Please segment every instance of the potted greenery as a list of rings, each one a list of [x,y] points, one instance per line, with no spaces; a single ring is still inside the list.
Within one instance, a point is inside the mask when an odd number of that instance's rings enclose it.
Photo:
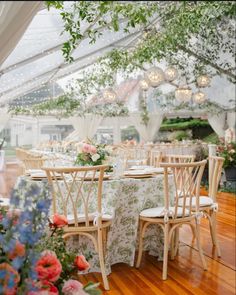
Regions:
[[[236,181],[236,142],[232,142],[230,143],[221,143],[217,148],[217,154],[225,159],[223,167],[225,171],[226,179],[228,181],[233,182],[231,181]]]

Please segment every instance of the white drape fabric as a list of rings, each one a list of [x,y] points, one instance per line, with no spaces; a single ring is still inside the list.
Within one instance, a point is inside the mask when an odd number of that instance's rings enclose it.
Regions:
[[[156,134],[160,128],[162,122],[163,116],[161,113],[154,113],[149,115],[149,120],[147,125],[145,125],[142,121],[140,114],[141,113],[137,113],[131,115],[130,119],[134,126],[136,128],[140,135],[141,139],[141,141],[148,142],[153,142],[154,139]]]
[[[10,116],[6,108],[0,108],[0,133],[3,130],[10,118]]]
[[[235,141],[236,139],[236,112],[234,110],[227,112],[227,120],[228,126],[231,132],[231,141]]]
[[[22,36],[35,15],[38,11],[43,5],[43,1],[1,1],[0,12],[1,13],[0,18],[0,65],[3,63],[15,47]]]
[[[89,138],[87,139],[92,139],[96,132],[103,118],[101,116],[93,114],[87,114],[83,117],[74,117],[70,119],[75,130],[75,131],[70,134],[67,138],[67,140],[76,140],[78,139],[83,140]]]
[[[222,113],[215,115],[209,115],[208,117],[208,121],[212,128],[217,134],[219,137],[223,137],[224,139],[225,131],[224,129],[225,125],[225,114],[223,111]]]

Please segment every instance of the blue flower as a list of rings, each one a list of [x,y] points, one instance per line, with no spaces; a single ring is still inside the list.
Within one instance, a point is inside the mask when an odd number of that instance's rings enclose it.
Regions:
[[[16,257],[12,262],[12,264],[13,268],[17,270],[23,265],[24,259],[23,257]]]
[[[15,274],[11,273],[8,273],[9,277],[10,276],[7,282],[8,289],[9,287],[10,289],[15,287],[15,280],[14,282],[15,278]]]
[[[6,275],[6,270],[0,270],[0,279],[4,279]]]

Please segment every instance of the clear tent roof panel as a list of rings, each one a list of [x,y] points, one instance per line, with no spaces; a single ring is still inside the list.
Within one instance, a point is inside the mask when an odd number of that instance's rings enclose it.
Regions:
[[[62,42],[66,40],[66,36],[60,35],[63,28],[63,24],[61,18],[57,10],[48,11],[45,9],[38,12],[32,21],[30,25],[17,45],[13,51],[0,68],[1,69],[8,67],[26,59],[49,49],[50,48],[62,43]]]
[[[61,33],[63,29],[63,24],[58,11],[54,10],[48,11],[45,9],[38,12],[16,47],[0,68],[3,74],[0,77],[0,96],[2,102],[10,99],[14,99],[32,90],[32,87],[39,87],[53,79],[59,79],[89,65],[106,52],[114,48],[117,44],[121,45],[125,45],[133,40],[137,36],[142,34],[138,28],[133,29],[128,33],[124,33],[123,29],[127,20],[121,20],[120,24],[121,30],[115,33],[101,27],[97,28],[104,34],[94,44],[90,44],[88,39],[82,40],[78,48],[74,50],[73,55],[75,60],[71,65],[66,64],[61,51],[61,46],[66,39],[66,35]],[[82,23],[80,31],[84,32],[88,26]]]

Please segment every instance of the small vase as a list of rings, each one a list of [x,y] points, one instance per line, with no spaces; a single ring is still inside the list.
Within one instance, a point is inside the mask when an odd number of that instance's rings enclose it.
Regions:
[[[236,166],[231,166],[233,167],[226,167],[225,170],[226,180],[230,182],[232,182],[236,181]]]

